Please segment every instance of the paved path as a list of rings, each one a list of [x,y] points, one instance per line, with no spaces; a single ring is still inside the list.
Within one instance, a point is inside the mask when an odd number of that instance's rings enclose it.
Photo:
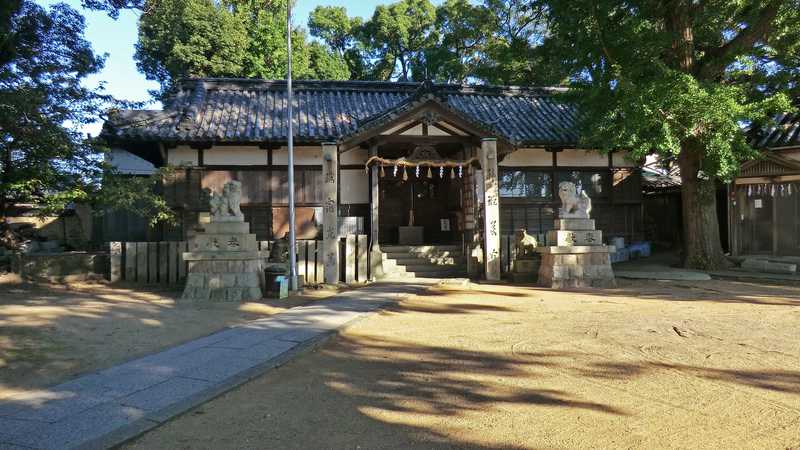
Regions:
[[[310,348],[338,329],[390,303],[422,291],[437,280],[416,280],[406,283],[381,283],[338,295],[317,304],[294,308],[286,312],[221,331],[170,349],[98,372],[92,373],[48,389],[22,394],[0,401],[0,449],[38,449],[103,448],[120,443],[158,425],[183,412],[284,363],[303,350]]]

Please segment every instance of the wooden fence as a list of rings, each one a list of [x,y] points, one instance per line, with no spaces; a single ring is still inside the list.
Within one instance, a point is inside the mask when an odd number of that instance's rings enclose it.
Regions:
[[[187,251],[187,241],[164,241],[160,242],[109,242],[110,262],[110,281],[143,284],[183,285],[187,272],[187,263],[183,259],[183,252]],[[340,280],[347,283],[366,282],[369,278],[368,244],[367,235],[348,235],[340,240]],[[323,244],[322,240],[297,240],[297,265],[298,275],[303,276],[307,284],[318,284],[324,282],[324,268],[322,254]],[[259,250],[268,255],[273,241],[258,241]]]

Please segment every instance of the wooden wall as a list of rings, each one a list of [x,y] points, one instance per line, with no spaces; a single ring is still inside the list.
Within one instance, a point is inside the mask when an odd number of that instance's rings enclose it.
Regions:
[[[549,174],[550,183],[549,194],[540,198],[525,198],[501,197],[500,211],[501,215],[501,235],[513,235],[516,230],[524,227],[530,234],[543,234],[552,229],[560,203],[556,193],[557,186],[559,181],[572,178],[575,172],[586,174],[601,174],[600,189],[595,192],[586,191],[592,199],[592,217],[596,222],[597,229],[602,230],[605,237],[618,236],[624,237],[628,243],[645,239],[643,219],[641,184],[641,172],[636,168],[580,168],[502,167],[501,174],[505,171],[526,170]]]
[[[220,191],[226,182],[236,180],[242,182],[242,211],[259,241],[282,237],[288,230],[288,178],[286,169],[267,169],[262,167],[216,168],[176,168],[172,174],[164,180],[164,193],[166,202],[178,212],[180,225],[165,233],[164,239],[185,239],[187,227],[197,222],[197,215],[208,212],[209,191]],[[322,205],[321,178],[321,169],[304,167],[295,169],[295,195],[298,239],[314,239],[318,237],[320,210]]]

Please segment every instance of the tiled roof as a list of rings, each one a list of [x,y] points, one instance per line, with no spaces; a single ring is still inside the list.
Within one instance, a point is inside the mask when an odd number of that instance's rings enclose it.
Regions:
[[[516,145],[575,145],[579,139],[575,128],[575,109],[552,96],[558,89],[454,85],[448,84],[346,81],[295,81],[294,86],[294,136],[298,142],[336,141],[359,132],[362,128],[422,97],[433,98],[470,122]],[[188,79],[182,81],[176,94],[166,103],[163,111],[125,110],[114,113],[104,127],[103,135],[113,140],[129,141],[214,142],[282,142],[286,140],[286,82],[249,79]]]
[[[775,119],[776,125],[765,129],[760,132],[753,141],[756,148],[800,147],[800,113],[785,113],[778,115]]]

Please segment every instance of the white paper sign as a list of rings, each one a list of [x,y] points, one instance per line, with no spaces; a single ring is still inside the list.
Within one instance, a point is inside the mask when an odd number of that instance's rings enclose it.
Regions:
[[[440,223],[441,231],[450,231],[450,220],[448,219],[440,219]]]
[[[762,199],[755,199],[754,203],[754,207],[758,209],[763,208]]]

